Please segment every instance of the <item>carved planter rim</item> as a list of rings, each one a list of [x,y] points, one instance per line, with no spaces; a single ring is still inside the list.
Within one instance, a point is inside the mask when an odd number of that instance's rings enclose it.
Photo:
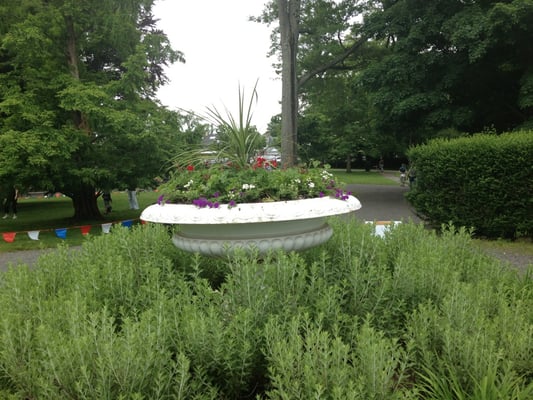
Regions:
[[[346,200],[327,197],[285,201],[256,203],[241,203],[231,207],[225,204],[221,205],[217,208],[200,208],[191,204],[157,204],[147,207],[141,214],[140,219],[144,221],[167,224],[177,224],[181,225],[196,224],[244,224],[270,222],[300,220],[314,218],[319,218],[349,213],[362,207],[358,199],[353,196],[349,196]]]

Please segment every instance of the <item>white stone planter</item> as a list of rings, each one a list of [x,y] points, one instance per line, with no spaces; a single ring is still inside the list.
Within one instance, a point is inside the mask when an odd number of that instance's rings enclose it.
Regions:
[[[332,231],[326,222],[326,217],[349,213],[359,209],[361,205],[357,198],[349,196],[347,200],[340,200],[328,197],[280,202],[238,204],[232,208],[222,204],[219,208],[199,208],[193,205],[177,204],[153,205],[146,208],[140,216],[143,221],[166,224],[178,224],[180,229],[173,235],[173,242],[178,248],[211,256],[220,256],[239,247],[247,251],[257,250],[261,255],[271,250],[282,249],[286,251],[307,249],[325,242],[331,237]]]

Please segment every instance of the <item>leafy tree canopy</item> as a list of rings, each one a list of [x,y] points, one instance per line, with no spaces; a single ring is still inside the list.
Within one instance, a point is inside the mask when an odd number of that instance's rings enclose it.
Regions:
[[[181,116],[162,107],[155,99],[156,90],[167,81],[162,68],[171,63],[184,60],[182,54],[172,49],[165,34],[156,28],[152,12],[153,0],[26,0],[0,6],[1,25],[0,30],[0,178],[4,184],[10,182],[29,187],[60,190],[73,198],[76,218],[99,216],[94,193],[96,189],[123,186],[133,187],[156,175],[169,152],[178,141]]]
[[[477,132],[490,127],[500,132],[531,124],[532,116],[533,49],[530,44],[533,33],[533,0],[499,1],[474,1],[440,0],[431,2],[421,1],[382,1],[381,11],[370,14],[365,20],[365,28],[374,40],[382,42],[388,53],[378,62],[374,63],[364,71],[364,83],[381,115],[377,129],[381,131],[389,131],[411,143],[418,143],[444,129],[452,128],[464,132]]]

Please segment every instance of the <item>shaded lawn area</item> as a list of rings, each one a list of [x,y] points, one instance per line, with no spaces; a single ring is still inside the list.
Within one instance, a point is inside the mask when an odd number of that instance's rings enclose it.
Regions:
[[[112,192],[113,211],[108,215],[103,215],[103,220],[96,220],[74,221],[72,218],[74,211],[71,200],[67,197],[39,198],[21,198],[18,203],[18,218],[14,220],[10,216],[6,219],[0,219],[0,233],[17,232],[14,240],[11,244],[2,239],[0,243],[0,252],[7,252],[23,250],[31,250],[54,247],[65,241],[70,246],[76,246],[82,244],[85,239],[80,230],[81,225],[91,225],[90,235],[102,235],[102,229],[101,224],[110,223],[119,223],[126,220],[132,220],[136,224],[143,209],[157,201],[158,192],[147,192],[138,193],[139,210],[130,210],[126,192]],[[66,240],[56,237],[55,229],[67,228]],[[39,231],[39,240],[30,240],[27,231]],[[102,213],[104,212],[103,200],[99,197],[98,205]]]

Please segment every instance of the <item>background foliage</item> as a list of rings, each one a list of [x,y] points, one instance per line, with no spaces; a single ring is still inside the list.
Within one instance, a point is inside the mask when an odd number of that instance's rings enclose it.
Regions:
[[[0,275],[0,396],[7,399],[26,398],[248,398],[413,399],[418,398],[448,399],[454,397],[445,391],[452,387],[456,398],[495,398],[524,399],[532,397],[533,286],[530,277],[523,277],[472,249],[468,233],[445,228],[441,237],[419,226],[402,223],[382,238],[372,235],[372,227],[358,222],[333,220],[334,238],[320,247],[298,254],[275,254],[260,260],[240,255],[230,259],[208,259],[185,253],[172,246],[166,227],[150,225],[131,230],[117,228],[109,236],[91,239],[77,255],[63,249],[43,257],[33,272],[22,266]]]

